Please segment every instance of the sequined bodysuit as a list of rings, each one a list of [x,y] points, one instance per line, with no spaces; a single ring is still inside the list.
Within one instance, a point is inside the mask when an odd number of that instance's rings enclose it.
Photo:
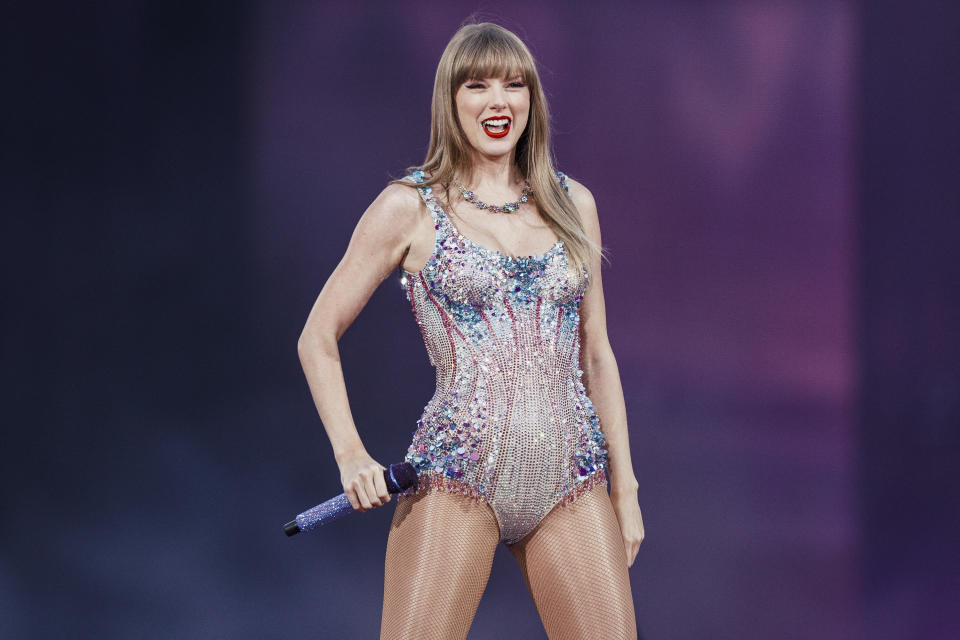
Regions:
[[[577,273],[569,267],[562,241],[540,255],[513,257],[482,247],[460,233],[435,199],[430,186],[417,187],[434,221],[435,249],[421,272],[404,272],[405,291],[437,375],[436,392],[424,408],[405,459],[416,467],[420,481],[403,494],[412,495],[422,490],[453,491],[490,504],[499,524],[501,541],[510,544],[520,541],[557,503],[566,504],[607,477],[607,452],[599,419],[581,381],[579,307],[587,286],[588,272]],[[421,184],[425,174],[418,170],[405,178]],[[570,196],[565,174],[557,171],[557,179]]]

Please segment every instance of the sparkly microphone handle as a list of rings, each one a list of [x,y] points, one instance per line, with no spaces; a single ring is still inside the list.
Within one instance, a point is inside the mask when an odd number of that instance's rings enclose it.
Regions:
[[[345,492],[298,515],[296,519],[284,525],[284,531],[288,537],[303,531],[308,531],[333,521],[354,511]],[[383,471],[385,482],[389,493],[398,493],[404,491],[417,481],[416,470],[409,462],[392,464]]]

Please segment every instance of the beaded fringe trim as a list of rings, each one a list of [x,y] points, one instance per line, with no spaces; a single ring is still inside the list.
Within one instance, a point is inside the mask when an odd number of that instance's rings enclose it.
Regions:
[[[573,502],[584,493],[603,483],[606,485],[607,477],[605,468],[600,468],[581,482],[571,491],[562,496],[559,505],[565,506]]]
[[[417,484],[399,495],[411,496],[424,491],[441,491],[458,494],[469,498],[480,504],[487,503],[488,499],[487,495],[465,482],[438,474],[431,473],[419,475]],[[584,493],[607,481],[606,468],[600,468],[578,484],[570,491],[562,495],[557,504],[561,506],[565,506],[573,502]]]
[[[438,490],[461,495],[472,499],[478,503],[485,503],[488,501],[485,493],[481,492],[476,488],[463,481],[447,477],[440,474],[429,473],[419,475],[417,484],[404,491],[399,495],[410,496],[415,495],[423,491],[436,491]]]

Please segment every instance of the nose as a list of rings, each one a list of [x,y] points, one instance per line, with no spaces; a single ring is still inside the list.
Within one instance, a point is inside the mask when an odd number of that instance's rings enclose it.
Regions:
[[[506,103],[505,92],[503,88],[496,84],[492,90],[490,108],[497,110],[505,109],[507,105]]]

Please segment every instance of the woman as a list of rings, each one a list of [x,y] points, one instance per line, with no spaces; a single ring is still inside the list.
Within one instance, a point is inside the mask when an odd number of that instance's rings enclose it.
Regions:
[[[339,467],[344,490],[354,509],[364,511],[390,502],[379,463],[366,452],[350,413],[336,343],[382,281],[397,268],[437,376],[437,391],[426,406],[405,459],[417,468],[419,483],[399,496],[387,544],[381,638],[465,638],[487,581],[497,545],[504,541],[518,561],[549,638],[635,638],[637,633],[628,573],[644,534],[628,440],[625,408],[617,365],[607,338],[601,278],[601,238],[594,198],[584,186],[553,169],[550,160],[548,109],[532,56],[516,35],[492,23],[462,26],[449,43],[437,68],[432,106],[431,140],[425,163],[387,186],[362,215],[344,256],[318,296],[298,344],[301,361]]]

